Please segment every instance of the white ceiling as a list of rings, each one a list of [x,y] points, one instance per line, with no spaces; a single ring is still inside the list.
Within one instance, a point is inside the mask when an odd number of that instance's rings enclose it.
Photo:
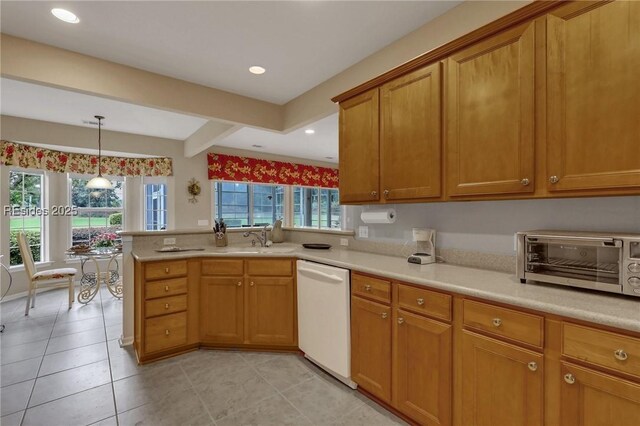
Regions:
[[[460,3],[456,1],[201,1],[4,1],[0,2],[2,32],[189,81],[280,104],[284,103],[305,92]],[[77,14],[80,20],[79,24],[66,24],[52,16],[49,10],[54,7],[66,8]],[[247,72],[250,65],[260,65],[268,69],[264,75],[256,76]]]
[[[338,162],[338,114],[336,113],[307,126],[291,132],[287,134],[283,134],[245,127],[237,131],[214,145],[211,149],[215,151],[215,146],[220,146],[267,153],[334,163]],[[311,135],[305,133],[305,129],[312,129],[316,132]],[[253,147],[253,145],[262,145],[262,148]],[[325,157],[334,157],[330,159]]]
[[[0,82],[0,113],[4,115],[20,117],[79,126],[95,127],[95,125],[83,123],[83,120],[96,121],[93,115],[101,115],[106,117],[103,123],[106,130],[183,140],[187,138],[208,121],[202,118],[145,107],[108,99],[28,83],[2,78]]]

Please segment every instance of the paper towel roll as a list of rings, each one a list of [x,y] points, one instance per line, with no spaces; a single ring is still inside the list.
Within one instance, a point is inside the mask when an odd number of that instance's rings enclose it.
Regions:
[[[361,219],[364,223],[371,224],[388,224],[396,222],[396,213],[395,209],[388,209],[384,210],[363,212],[361,212]]]

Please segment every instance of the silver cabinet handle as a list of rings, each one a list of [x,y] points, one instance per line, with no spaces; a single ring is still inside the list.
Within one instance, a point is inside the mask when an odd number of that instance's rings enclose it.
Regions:
[[[537,371],[538,367],[537,363],[532,361],[528,363],[528,368],[532,371]]]
[[[370,292],[371,290],[371,285],[365,285],[364,288],[365,291]]]
[[[165,308],[167,311],[170,307],[169,303],[165,303]]]
[[[556,176],[554,175],[550,177],[549,180],[550,183],[555,184],[559,182],[559,178]]]
[[[521,180],[521,184],[524,186],[528,186],[530,184],[530,180],[527,178],[525,178]]]
[[[237,284],[238,287],[242,286],[242,282],[240,280]]]
[[[388,314],[386,313],[382,313],[381,316],[384,320],[385,319],[388,317]]]
[[[622,349],[618,349],[614,351],[614,354],[615,358],[621,361],[624,361],[628,359],[628,354]]]
[[[168,336],[169,336],[170,332],[169,329],[165,329],[165,335]]]
[[[250,282],[250,286],[254,287],[253,286],[255,285],[254,282]]]
[[[385,189],[383,193],[385,198],[388,198],[390,191],[387,189]]]
[[[403,324],[404,322],[404,318],[400,317],[398,319],[398,324]]]
[[[170,271],[169,267],[166,267],[165,269],[165,273],[169,273]]]
[[[564,381],[568,384],[569,384],[573,385],[575,382],[576,381],[574,376],[570,373],[568,373],[564,375]]]
[[[495,318],[492,320],[492,324],[496,327],[497,327],[501,326],[502,322],[503,321],[499,318]]]
[[[378,193],[376,192],[378,191],[371,191],[371,195],[372,197],[376,197]]]
[[[417,300],[417,304],[421,306],[424,305],[425,302],[423,298],[418,298]]]

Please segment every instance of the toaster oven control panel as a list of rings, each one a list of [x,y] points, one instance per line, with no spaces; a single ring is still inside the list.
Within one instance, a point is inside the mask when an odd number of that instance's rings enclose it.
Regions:
[[[627,241],[624,259],[624,266],[623,270],[625,276],[623,280],[623,293],[640,296],[640,241]]]

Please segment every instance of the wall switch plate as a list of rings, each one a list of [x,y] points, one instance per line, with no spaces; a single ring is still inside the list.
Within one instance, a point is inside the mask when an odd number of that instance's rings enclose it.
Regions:
[[[209,221],[207,220],[198,220],[198,226],[207,226],[209,225]]]
[[[346,238],[340,238],[340,245],[343,246],[348,246],[348,239]]]
[[[358,235],[361,238],[368,238],[368,226],[359,226]]]
[[[163,243],[165,245],[175,245],[176,243],[176,238],[164,238]]]

